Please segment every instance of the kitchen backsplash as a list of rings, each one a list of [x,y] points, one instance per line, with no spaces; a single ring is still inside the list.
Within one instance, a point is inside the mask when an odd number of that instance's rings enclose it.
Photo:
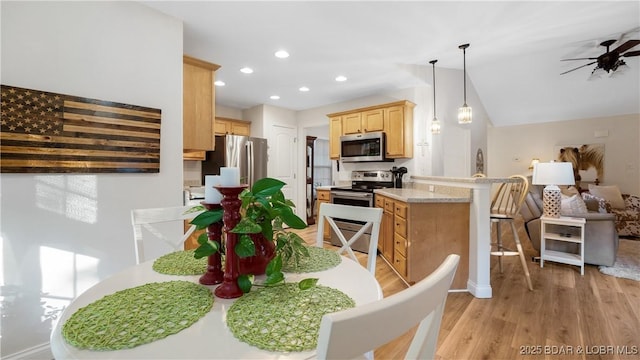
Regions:
[[[201,161],[185,160],[183,162],[183,183],[185,187],[192,186],[199,186],[203,185],[202,182],[202,170]]]

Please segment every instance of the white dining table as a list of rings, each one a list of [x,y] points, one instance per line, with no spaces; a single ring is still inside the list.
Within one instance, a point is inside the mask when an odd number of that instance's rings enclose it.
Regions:
[[[191,326],[165,338],[129,349],[110,351],[95,351],[78,349],[66,342],[62,335],[62,326],[76,311],[107,295],[126,289],[150,283],[177,280],[184,280],[198,283],[199,276],[182,276],[159,274],[152,269],[153,261],[148,261],[124,270],[98,283],[76,298],[64,311],[52,332],[50,340],[52,352],[56,360],[71,359],[306,359],[315,357],[315,351],[295,352],[273,352],[260,349],[236,339],[226,325],[226,313],[235,300],[215,297],[211,311]],[[359,264],[345,257],[341,257],[341,263],[337,266],[324,271],[312,273],[286,273],[285,277],[287,282],[296,282],[306,278],[319,278],[318,284],[340,290],[351,297],[357,306],[382,299],[383,295],[379,284],[373,275]],[[217,285],[208,287],[213,291]]]

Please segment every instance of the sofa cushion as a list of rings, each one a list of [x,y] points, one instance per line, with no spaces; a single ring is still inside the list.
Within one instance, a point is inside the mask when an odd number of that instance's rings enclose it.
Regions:
[[[589,193],[597,197],[602,198],[606,201],[610,203],[611,207],[617,209],[625,209],[625,204],[618,186],[614,185],[608,186],[600,186],[589,184]]]
[[[561,209],[560,211],[561,215],[566,216],[586,214],[588,211],[585,203],[582,198],[579,194],[575,194],[571,196],[566,196],[568,195],[561,194]]]

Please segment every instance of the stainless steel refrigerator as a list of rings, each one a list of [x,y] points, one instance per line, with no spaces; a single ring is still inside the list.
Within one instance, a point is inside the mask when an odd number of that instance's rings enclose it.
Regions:
[[[241,183],[251,185],[257,180],[261,178],[267,177],[267,139],[234,135],[215,136],[215,151],[209,151],[206,155],[206,160],[202,162],[202,167],[203,185],[205,175],[220,174],[220,167],[238,167],[240,170]]]

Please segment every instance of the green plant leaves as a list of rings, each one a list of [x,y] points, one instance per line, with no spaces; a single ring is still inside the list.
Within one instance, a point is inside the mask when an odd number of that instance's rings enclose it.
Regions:
[[[268,264],[265,272],[267,276],[264,283],[265,286],[272,286],[284,281],[284,275],[281,270],[282,268],[282,258],[278,253]]]
[[[315,286],[317,283],[319,279],[317,278],[308,278],[303,280],[298,283],[298,286],[300,290],[306,290],[311,288]]]
[[[293,212],[290,207],[282,207],[281,210],[281,216],[285,224],[286,224],[295,229],[303,229],[307,226],[305,222],[299,217],[295,214]]]
[[[274,194],[279,191],[282,187],[287,184],[277,179],[269,178],[262,178],[255,182],[250,191],[257,197],[265,197],[270,196]]]
[[[267,276],[264,283],[265,286],[272,286],[284,281],[284,274],[281,272],[277,272]]]
[[[241,234],[235,247],[235,252],[240,258],[244,258],[255,255],[255,245],[249,235]]]
[[[208,234],[205,232],[201,233],[197,239],[198,244],[202,245],[209,241]]]
[[[245,234],[251,234],[258,233],[262,232],[262,227],[251,219],[244,216],[238,223],[231,231],[232,233]]]
[[[237,280],[237,283],[243,293],[247,293],[250,292],[252,285],[252,280],[253,276],[244,274],[245,275],[240,275]]]
[[[213,254],[218,251],[219,251],[219,243],[215,241],[208,240],[203,243],[200,243],[201,245],[195,250],[194,254],[194,258],[199,259]],[[197,240],[200,242],[200,238]]]
[[[282,259],[280,255],[276,255],[268,264],[265,273],[268,275],[272,274],[276,272],[280,272],[282,268]]]
[[[214,223],[222,220],[223,212],[221,208],[216,210],[209,210],[202,213],[197,216],[191,220],[190,224],[196,225],[196,228],[199,230],[203,229]]]

